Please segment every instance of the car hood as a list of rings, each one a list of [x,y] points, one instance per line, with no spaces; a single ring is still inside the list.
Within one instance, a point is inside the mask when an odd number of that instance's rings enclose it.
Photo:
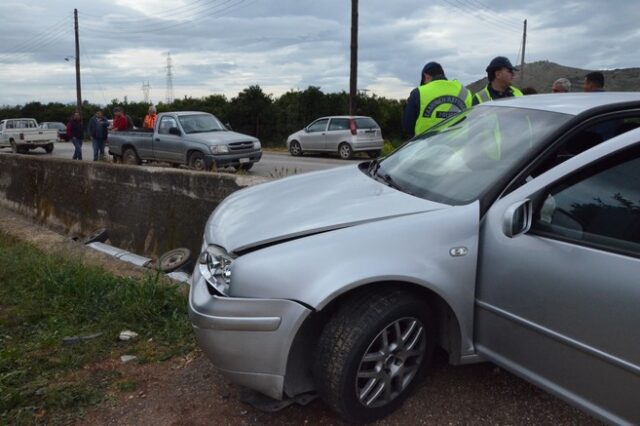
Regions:
[[[240,253],[279,242],[383,219],[441,209],[449,206],[415,197],[392,188],[373,179],[354,165],[291,177],[241,190],[233,194],[220,204],[208,220],[205,232],[206,243],[221,246],[229,252]]]
[[[231,131],[215,131],[217,132],[197,133],[186,134],[186,137],[191,140],[213,145],[222,144],[237,142],[249,141],[254,142],[259,140],[252,136],[247,135]]]

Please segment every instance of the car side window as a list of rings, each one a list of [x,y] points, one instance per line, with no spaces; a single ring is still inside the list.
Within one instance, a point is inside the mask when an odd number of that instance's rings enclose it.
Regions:
[[[172,117],[163,117],[160,123],[158,131],[159,134],[169,134],[169,129],[173,127],[178,127],[177,124],[176,120]]]
[[[350,129],[349,123],[349,119],[345,118],[333,118],[330,123],[329,126],[329,131],[333,131],[348,130]]]
[[[581,172],[543,194],[543,201],[536,214],[532,228],[533,232],[552,237],[557,237],[593,247],[640,257],[640,148],[634,148],[614,157],[606,159],[595,166]]]
[[[631,116],[633,117],[620,117],[610,118],[596,123],[582,129],[575,133],[567,139],[556,149],[554,153],[550,156],[531,173],[532,176],[537,176],[573,157],[607,140],[636,128],[640,126],[640,118]]]
[[[323,119],[315,122],[308,127],[308,131],[311,133],[316,132],[320,132],[325,131],[327,127],[328,119]]]

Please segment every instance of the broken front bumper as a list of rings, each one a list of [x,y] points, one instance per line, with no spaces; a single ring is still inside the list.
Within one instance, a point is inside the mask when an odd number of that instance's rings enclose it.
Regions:
[[[197,340],[203,351],[221,373],[235,383],[255,390],[276,399],[283,399],[284,381],[289,351],[295,336],[301,325],[311,311],[303,306],[293,301],[274,299],[252,299],[225,297],[211,294],[205,281],[198,272],[194,272],[189,299],[189,313]]]

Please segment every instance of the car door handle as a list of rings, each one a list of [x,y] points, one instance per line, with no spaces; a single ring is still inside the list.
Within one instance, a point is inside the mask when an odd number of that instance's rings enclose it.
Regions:
[[[156,138],[155,141],[158,142],[160,141],[160,138]]]

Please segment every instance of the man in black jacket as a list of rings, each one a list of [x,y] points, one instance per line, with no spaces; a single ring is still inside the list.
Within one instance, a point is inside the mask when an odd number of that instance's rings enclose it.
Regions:
[[[105,154],[104,149],[108,133],[109,122],[104,117],[102,111],[98,110],[90,120],[88,127],[88,131],[92,140],[93,148],[93,160],[104,159]]]
[[[83,128],[83,123],[80,114],[77,110],[67,124],[67,135],[73,143],[74,147],[74,153],[72,159],[77,160],[82,160],[82,143],[84,135]]]

